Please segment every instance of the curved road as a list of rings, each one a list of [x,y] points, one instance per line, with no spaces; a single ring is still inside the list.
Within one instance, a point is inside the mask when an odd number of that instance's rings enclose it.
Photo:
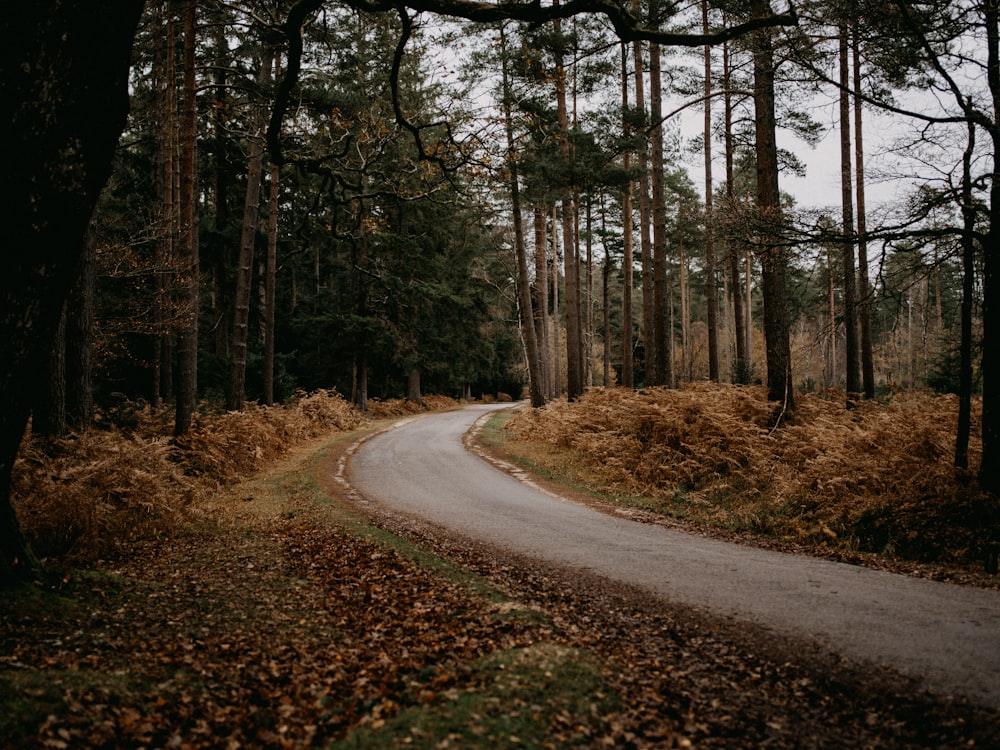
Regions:
[[[362,444],[351,459],[348,477],[351,484],[370,499],[468,536],[529,556],[585,570],[636,586],[666,599],[753,622],[819,644],[851,660],[888,666],[919,680],[935,693],[960,695],[986,707],[1000,707],[1000,593],[907,577],[813,558],[758,549],[685,534],[608,515],[546,493],[503,472],[463,448],[462,437],[481,415],[506,405],[486,405],[406,420]]]

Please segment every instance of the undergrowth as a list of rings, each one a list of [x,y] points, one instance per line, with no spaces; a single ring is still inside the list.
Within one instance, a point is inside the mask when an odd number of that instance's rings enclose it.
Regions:
[[[621,502],[735,531],[748,532],[813,546],[971,568],[981,567],[989,546],[1000,539],[1000,505],[977,490],[973,473],[958,470],[952,465],[958,406],[956,397],[902,392],[882,402],[863,402],[848,411],[842,398],[815,394],[800,397],[793,422],[774,429],[769,426],[772,409],[761,387],[700,384],[677,389],[593,389],[577,402],[558,401],[536,410],[522,410],[507,421],[505,450],[543,469],[559,464],[559,472]],[[980,459],[980,401],[975,402],[969,463],[974,471]]]
[[[38,557],[81,563],[114,557],[124,546],[137,540],[156,538],[171,534],[182,523],[197,522],[210,495],[247,477],[296,446],[319,436],[356,429],[368,421],[454,406],[456,402],[446,397],[428,396],[421,402],[370,400],[367,413],[356,409],[334,391],[322,391],[300,395],[288,404],[269,407],[251,404],[240,412],[201,410],[191,430],[184,437],[172,437],[172,421],[166,411],[132,408],[128,420],[98,419],[105,427],[53,439],[24,439],[13,471],[12,500],[26,536]]]

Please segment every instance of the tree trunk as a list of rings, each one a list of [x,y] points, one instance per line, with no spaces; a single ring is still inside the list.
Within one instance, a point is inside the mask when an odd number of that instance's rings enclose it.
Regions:
[[[53,341],[65,300],[78,268],[83,241],[97,198],[109,175],[114,152],[126,118],[128,103],[127,80],[133,39],[143,3],[134,0],[112,4],[37,0],[10,5],[0,17],[0,34],[5,41],[0,52],[0,80],[5,116],[0,122],[0,137],[6,148],[5,177],[17,189],[7,191],[4,227],[6,248],[4,273],[0,277],[0,418],[0,585],[35,577],[39,566],[24,540],[10,497],[12,469],[28,418],[29,393]]]
[[[529,390],[530,404],[535,408],[543,406],[546,402],[542,380],[542,372],[534,326],[527,256],[524,233],[516,149],[513,130],[511,107],[511,97],[505,33],[501,27],[501,42],[503,97],[503,102],[513,220],[515,235],[515,250],[518,280],[518,294],[521,323],[528,360]]]
[[[711,102],[712,86],[711,47],[707,44],[704,48],[705,97],[704,128],[705,189],[705,263],[707,310],[709,379],[715,382],[719,382],[718,309],[719,305],[716,278],[714,248],[712,158],[712,135]],[[702,0],[702,17],[704,33],[708,34],[708,1]]]
[[[180,279],[179,312],[180,328],[177,338],[177,377],[175,423],[175,435],[184,435],[189,431],[193,418],[197,394],[198,320],[200,301],[200,279],[196,195],[196,126],[197,114],[195,66],[197,0],[184,0],[183,104],[181,120],[180,155],[181,160],[179,209],[180,219],[178,242],[178,266]]]
[[[540,204],[533,207],[535,284],[534,314],[540,373],[541,388],[546,398],[553,397],[553,387],[550,358],[548,301],[549,297],[548,290],[549,280],[547,254],[546,209]]]
[[[869,276],[867,244],[866,236],[867,232],[866,213],[862,102],[860,95],[862,82],[860,68],[861,64],[859,34],[855,23],[852,42],[854,91],[855,171],[858,247],[858,317],[860,336],[862,378],[865,398],[874,398],[876,389],[871,318],[871,301],[872,291]]]
[[[640,142],[638,153],[639,191],[639,230],[641,258],[643,339],[644,359],[644,380],[647,385],[653,382],[654,371],[657,347],[655,333],[652,239],[650,233],[651,218],[650,213],[650,191],[648,134],[644,132]],[[644,70],[641,42],[636,41],[633,45],[636,109],[645,115]],[[633,12],[639,14],[639,0],[633,0],[632,4]]]
[[[634,388],[633,340],[632,333],[633,305],[633,267],[634,263],[633,230],[632,181],[627,179],[622,196],[623,228],[623,260],[622,265],[623,277],[622,316],[622,385],[627,388]],[[621,47],[622,63],[621,88],[623,116],[623,135],[626,140],[631,136],[631,129],[628,125],[628,108],[627,45],[623,42]],[[622,165],[624,172],[628,174],[631,167],[630,153],[627,149],[623,154]],[[605,340],[605,352],[609,349],[607,340]]]
[[[992,100],[992,127],[990,132],[993,160],[989,210],[989,227],[983,249],[983,310],[982,375],[983,404],[982,411],[982,457],[979,478],[982,490],[1000,496],[1000,384],[998,380],[998,365],[996,353],[1000,334],[1000,291],[997,265],[1000,260],[1000,31],[998,27],[1000,9],[996,0],[990,0],[982,5],[987,33],[987,80]]]
[[[733,366],[733,379],[735,383],[746,384],[750,383],[750,376],[748,354],[748,341],[744,319],[743,290],[741,280],[739,246],[730,239],[728,251],[729,267],[731,279],[736,360]],[[726,190],[727,208],[731,213],[735,208],[733,124],[733,110],[731,86],[731,69],[729,55],[729,46],[727,42],[723,46],[723,68],[725,139]]]
[[[688,260],[686,256],[681,228],[682,221],[681,208],[678,212],[678,276],[680,302],[681,330],[681,366],[678,380],[683,379],[687,381],[692,381],[692,357],[690,337],[690,319],[688,279]]]
[[[38,438],[51,438],[63,436],[67,432],[65,379],[66,375],[66,311],[64,306],[57,329],[35,389],[31,423],[32,436]]]
[[[667,267],[666,211],[664,191],[664,157],[663,153],[661,75],[660,44],[650,43],[650,106],[652,123],[651,134],[652,189],[653,267],[653,310],[654,314],[655,358],[653,385],[672,385],[672,365],[670,351],[670,312]],[[650,8],[650,14],[654,17],[654,8]]]
[[[227,397],[227,410],[242,410],[245,396],[247,354],[249,334],[248,329],[254,255],[259,218],[259,206],[265,145],[263,137],[267,123],[266,112],[259,106],[251,139],[247,171],[247,181],[236,282],[232,336],[230,350],[230,373]],[[262,89],[271,81],[272,53],[265,50],[258,77],[258,84]]]
[[[848,63],[849,55],[849,44],[846,26],[842,25],[839,30],[839,53],[840,75],[839,108],[843,237],[842,252],[844,295],[845,351],[846,361],[845,365],[847,404],[849,408],[862,390],[856,300],[856,279],[854,261],[855,255],[853,238],[854,226],[850,105],[848,88],[850,83]]]
[[[955,466],[961,469],[968,469],[968,449],[971,430],[971,403],[973,379],[972,364],[972,334],[973,300],[975,281],[975,237],[976,206],[973,201],[973,190],[971,170],[972,159],[975,149],[975,125],[970,121],[968,125],[968,136],[966,148],[963,155],[963,171],[961,209],[963,217],[962,256],[963,273],[961,313],[958,422],[956,435]]]
[[[265,287],[264,316],[265,320],[263,366],[264,403],[269,406],[274,404],[275,335],[276,303],[276,268],[279,189],[280,167],[274,163],[270,170],[268,226],[268,234],[265,267]]]
[[[756,146],[757,204],[760,224],[761,259],[768,394],[769,400],[782,403],[782,409],[775,414],[775,419],[790,418],[794,412],[794,394],[792,384],[790,338],[786,287],[787,253],[778,234],[782,219],[781,215],[775,116],[773,43],[770,29],[753,32],[755,128]],[[768,0],[750,0],[752,18],[764,18],[772,13]]]
[[[96,254],[96,235],[93,224],[89,224],[84,240],[81,265],[76,281],[71,289],[67,303],[66,340],[66,420],[70,429],[81,430],[91,425],[94,418],[94,403],[92,385],[92,359],[95,316]]]
[[[559,265],[557,228],[558,224],[556,208],[553,204],[551,213],[552,225],[551,231],[552,259],[552,311],[551,320],[553,330],[551,340],[552,347],[553,389],[553,397],[560,397],[563,391],[563,383],[560,351],[561,347],[559,299],[559,275],[558,271]]]
[[[583,384],[580,297],[580,263],[573,228],[575,207],[572,195],[572,186],[570,178],[572,154],[570,148],[566,85],[566,73],[561,52],[556,53],[556,76],[557,118],[559,127],[558,146],[564,169],[564,181],[561,198],[561,217],[564,257],[566,342],[567,364],[567,398],[571,401],[578,399],[584,392]],[[560,22],[554,23],[556,34],[560,34]],[[558,5],[559,0],[554,0],[554,5]]]
[[[407,400],[413,403],[419,403],[422,401],[421,382],[421,376],[419,368],[414,367],[409,370],[407,377]]]

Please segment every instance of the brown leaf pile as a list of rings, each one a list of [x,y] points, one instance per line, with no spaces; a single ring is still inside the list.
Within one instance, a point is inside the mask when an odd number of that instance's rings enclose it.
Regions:
[[[896,394],[888,403],[866,402],[847,410],[842,400],[815,395],[800,396],[793,423],[769,428],[774,410],[761,387],[701,384],[678,389],[655,389],[639,392],[622,389],[592,389],[578,403],[555,402],[542,409],[518,413],[508,424],[510,439],[537,462],[575,471],[579,482],[652,509],[734,529],[849,550],[897,555],[908,559],[977,565],[990,538],[1000,539],[1000,511],[995,500],[977,493],[969,473],[957,472],[952,463],[957,419],[957,398],[916,393]],[[975,404],[970,459],[974,469],[980,457],[979,424],[981,403]]]
[[[372,418],[447,408],[457,403],[445,397],[426,397],[421,405],[400,400],[383,403],[368,414],[358,411],[333,390],[300,395],[288,404],[269,407],[249,403],[243,412],[200,413],[191,431],[179,439],[171,437],[172,423],[166,412],[136,411],[132,429],[93,430],[59,439],[45,441],[25,440],[14,468],[12,498],[25,533],[38,556],[91,560],[113,555],[121,543],[168,533],[178,521],[187,518],[208,494],[249,476],[293,447],[318,436],[355,429]]]

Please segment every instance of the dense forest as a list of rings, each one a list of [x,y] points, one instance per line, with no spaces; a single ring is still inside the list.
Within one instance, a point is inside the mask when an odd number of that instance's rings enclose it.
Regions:
[[[667,387],[698,380],[766,384],[777,424],[793,420],[796,392],[840,391],[846,405],[900,388],[927,388],[961,395],[955,464],[966,467],[971,397],[983,393],[983,489],[997,491],[996,374],[988,355],[996,331],[995,162],[1000,132],[1000,49],[996,0],[802,3],[776,10],[769,2],[633,3],[573,0],[545,4],[288,0],[166,0],[91,13],[84,3],[41,3],[5,12],[2,97],[14,117],[2,127],[13,154],[9,272],[3,280],[3,454],[0,466],[5,568],[24,566],[9,497],[11,467],[27,423],[36,437],[89,427],[128,406],[174,404],[176,435],[185,434],[201,402],[232,410],[289,400],[298,392],[335,388],[364,410],[369,398],[526,394],[535,406],[557,398],[577,399],[590,386]],[[782,186],[783,176],[804,174],[804,151],[835,142],[842,196],[837,206],[800,205]],[[898,197],[869,206],[865,191],[895,179]],[[817,102],[834,102],[835,123],[817,118]]]

